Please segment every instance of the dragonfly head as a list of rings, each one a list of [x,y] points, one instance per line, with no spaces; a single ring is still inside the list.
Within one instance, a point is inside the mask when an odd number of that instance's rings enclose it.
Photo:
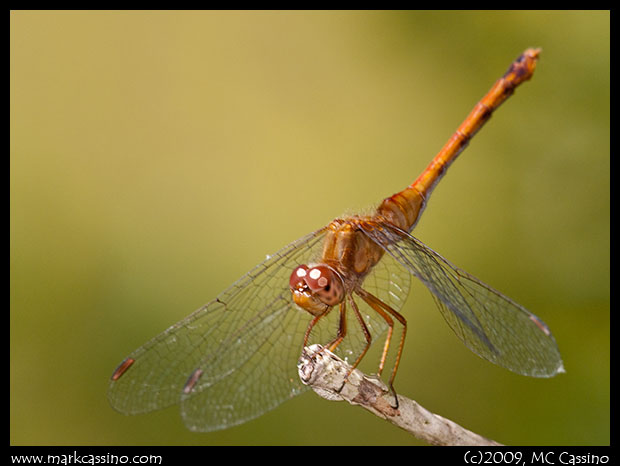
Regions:
[[[306,265],[301,265],[294,269],[290,277],[290,287],[294,302],[305,310],[314,315],[321,315],[331,307],[341,302],[344,298],[345,291],[342,277],[333,269],[326,265],[322,264],[310,267]]]

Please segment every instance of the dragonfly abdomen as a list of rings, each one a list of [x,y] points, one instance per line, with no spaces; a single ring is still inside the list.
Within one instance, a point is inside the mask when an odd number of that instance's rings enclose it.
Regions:
[[[449,167],[468,144],[471,139],[483,126],[490,118],[493,112],[509,97],[514,93],[515,88],[525,81],[530,79],[535,69],[540,50],[530,48],[517,58],[502,77],[496,82],[490,90],[478,103],[452,136],[417,179],[409,186],[402,191],[384,200],[378,208],[377,213],[388,221],[402,230],[411,231],[417,222],[433,189],[442,178]]]

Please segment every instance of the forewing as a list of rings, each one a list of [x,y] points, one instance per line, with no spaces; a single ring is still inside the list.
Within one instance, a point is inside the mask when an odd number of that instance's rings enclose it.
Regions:
[[[452,329],[468,348],[483,358],[517,373],[537,377],[549,377],[564,371],[560,353],[554,338],[546,324],[539,318],[521,306],[471,275],[455,266],[408,233],[390,225],[382,224],[380,228],[369,226],[363,229],[369,237],[379,244],[396,260],[405,267],[430,290],[444,318]]]
[[[188,427],[197,430],[213,430],[227,427],[256,416],[304,390],[296,374],[296,364],[302,348],[303,333],[311,317],[292,303],[289,287],[289,275],[298,264],[309,262],[320,256],[321,242],[324,230],[319,230],[293,243],[266,259],[211,302],[168,329],[132,353],[125,361],[126,370],[117,369],[109,388],[108,396],[113,407],[119,411],[128,414],[142,413],[162,408],[183,401],[182,412]],[[202,375],[189,383],[191,376]]]

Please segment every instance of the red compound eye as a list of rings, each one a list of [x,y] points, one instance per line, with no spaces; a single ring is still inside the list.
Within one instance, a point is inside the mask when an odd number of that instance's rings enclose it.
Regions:
[[[326,266],[322,265],[318,265],[306,271],[305,281],[308,286],[313,292],[317,292],[322,290],[329,291],[330,286],[333,279],[334,273],[331,269]]]
[[[322,302],[330,306],[333,306],[341,302],[344,298],[344,284],[342,278],[331,268],[325,265],[318,265],[308,270],[305,279],[307,285],[315,296]]]
[[[299,265],[291,274],[289,285],[296,301],[300,306],[307,310],[322,309],[318,304],[333,306],[341,302],[344,298],[344,284],[342,279],[337,272],[325,265],[318,265],[311,268],[305,265]],[[303,304],[308,301],[312,304]]]
[[[294,270],[291,274],[290,278],[289,285],[292,290],[298,289],[304,287],[306,283],[306,278],[308,274],[309,268],[305,265],[301,265],[294,269]]]

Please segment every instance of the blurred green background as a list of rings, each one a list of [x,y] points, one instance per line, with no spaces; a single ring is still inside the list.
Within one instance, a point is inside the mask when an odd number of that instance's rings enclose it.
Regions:
[[[10,69],[11,310],[10,315],[10,440],[13,445],[34,444],[422,444],[416,439],[360,409],[305,394],[245,425],[205,435],[186,431],[176,408],[137,417],[121,416],[108,405],[106,393],[110,373],[130,351],[209,300],[272,252],[340,215],[367,209],[412,182],[477,102],[527,46],[544,48],[536,74],[493,117],[441,182],[414,234],[442,255],[529,308],[550,324],[562,351],[567,373],[546,381],[522,377],[481,360],[465,348],[446,325],[423,286],[416,284],[403,311],[409,320],[408,338],[396,385],[399,392],[478,433],[507,444],[608,444],[610,435],[609,218],[610,14],[603,12],[11,12]]]

